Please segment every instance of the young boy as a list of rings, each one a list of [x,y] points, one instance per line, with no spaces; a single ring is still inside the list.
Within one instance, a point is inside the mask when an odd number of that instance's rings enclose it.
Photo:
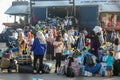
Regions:
[[[111,51],[110,50],[109,55],[106,61],[107,65],[107,73],[108,77],[112,77],[112,69],[114,60],[113,56],[113,52]]]

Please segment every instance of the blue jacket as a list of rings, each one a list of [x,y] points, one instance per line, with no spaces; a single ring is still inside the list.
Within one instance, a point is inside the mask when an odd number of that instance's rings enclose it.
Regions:
[[[46,51],[46,46],[47,48],[46,44],[42,44],[37,37],[36,39],[35,37],[33,44],[31,48],[32,49],[30,50],[34,52],[34,55],[44,55],[44,54]]]

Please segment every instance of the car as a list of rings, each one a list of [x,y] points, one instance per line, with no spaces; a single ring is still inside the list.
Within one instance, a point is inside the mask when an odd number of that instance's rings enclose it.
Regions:
[[[17,41],[11,37],[13,34],[12,35],[13,31],[14,31],[18,28],[16,27],[6,27],[2,32],[0,35],[0,42],[6,42],[6,45],[9,46],[12,44],[13,44],[14,41],[14,45]]]

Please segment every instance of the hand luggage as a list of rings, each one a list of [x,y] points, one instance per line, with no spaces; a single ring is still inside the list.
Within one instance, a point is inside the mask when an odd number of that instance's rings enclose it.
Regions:
[[[65,75],[68,77],[74,77],[75,76],[73,67],[72,66],[73,61],[74,63],[74,58],[72,57],[70,57],[66,59],[65,64]]]
[[[16,57],[16,58],[18,62],[18,64],[32,64],[32,57],[29,55],[24,55],[20,56]]]
[[[93,73],[93,74],[98,73],[102,65],[100,63],[96,63],[95,65],[91,67],[92,66],[85,65],[85,71],[87,71]]]
[[[101,67],[99,72],[100,76],[107,76],[107,72],[106,67],[107,69],[107,64],[105,63],[101,63],[102,67]]]
[[[50,73],[50,72],[52,68],[52,63],[43,63],[43,69],[44,73]]]
[[[114,76],[118,76],[120,72],[120,60],[115,60],[114,64],[113,65],[113,72]]]
[[[18,65],[18,72],[21,73],[33,73],[33,66],[29,64],[25,64],[27,65]]]
[[[4,58],[3,56],[1,60],[0,67],[1,69],[5,69],[9,68],[10,63],[10,59],[8,58]]]
[[[73,68],[69,66],[68,68],[67,66],[67,71],[66,76],[69,77],[74,77],[75,76]]]
[[[91,72],[87,71],[85,71],[84,73],[84,77],[85,76],[91,77],[93,74]]]
[[[58,69],[57,74],[58,75],[64,75],[64,72],[65,66],[62,66]]]

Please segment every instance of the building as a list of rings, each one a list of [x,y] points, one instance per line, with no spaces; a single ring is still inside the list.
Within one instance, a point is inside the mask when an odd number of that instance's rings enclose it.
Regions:
[[[81,26],[89,28],[89,27],[92,28],[95,26],[100,24],[103,27],[111,27],[120,26],[120,0],[30,0],[31,16],[33,18],[33,22],[37,23],[40,20],[44,20],[48,17],[52,17],[57,16],[62,17],[69,16],[73,16],[77,17],[77,18],[79,21],[79,23]]]
[[[30,14],[29,3],[28,1],[24,1],[20,0],[21,1],[18,0],[17,1],[13,1],[11,6],[6,10],[5,14],[7,14],[13,16],[14,16],[14,23],[2,23],[6,26],[11,26],[9,27],[18,26],[16,27],[20,26],[18,27],[22,26],[21,27],[25,26],[28,22],[29,18],[28,18]],[[19,21],[15,20],[18,18],[19,18]]]

